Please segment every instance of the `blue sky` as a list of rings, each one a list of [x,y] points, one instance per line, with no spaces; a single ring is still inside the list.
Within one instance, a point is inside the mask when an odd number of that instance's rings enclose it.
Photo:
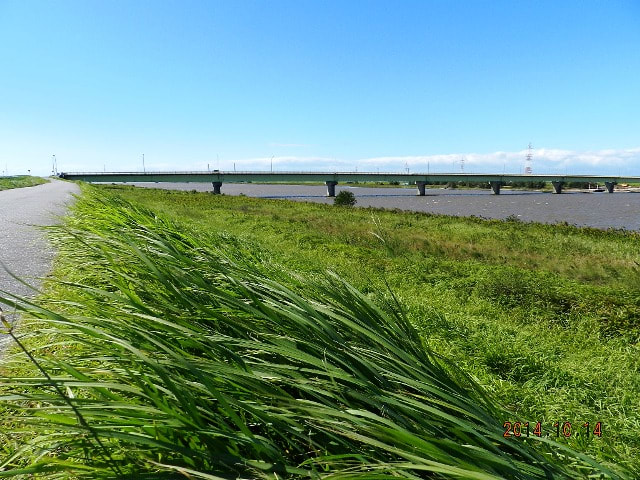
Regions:
[[[53,153],[61,171],[141,170],[143,152],[148,170],[269,169],[292,170],[427,171],[462,171],[477,172],[522,172],[528,142],[534,145],[533,173],[600,173],[640,175],[640,2],[634,1],[291,1],[58,1],[0,0],[0,172],[50,174]]]

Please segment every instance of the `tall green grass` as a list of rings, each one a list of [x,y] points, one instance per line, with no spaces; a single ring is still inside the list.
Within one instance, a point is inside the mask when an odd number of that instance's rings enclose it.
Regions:
[[[574,426],[602,421],[606,428],[602,438],[571,438],[565,441],[572,447],[606,461],[612,453],[618,462],[640,471],[640,316],[639,233],[455,217],[376,209],[337,209],[329,205],[105,185],[99,189],[159,212],[198,231],[225,231],[262,247],[271,258],[290,269],[314,275],[332,269],[382,306],[388,297],[387,281],[424,342],[437,352],[453,360],[514,413],[506,420],[540,422],[551,427],[555,421],[570,421]]]
[[[52,234],[63,252],[58,273],[75,281],[52,286],[56,294],[38,305],[6,296],[4,301],[25,313],[20,331],[8,330],[17,346],[3,359],[0,404],[5,413],[0,434],[4,457],[0,465],[0,477],[101,478],[347,478],[352,479],[415,478],[523,479],[574,478],[603,474],[620,477],[585,456],[549,440],[504,438],[502,424],[507,415],[474,381],[426,347],[392,298],[382,308],[336,275],[302,276],[270,263],[264,253],[225,234],[204,235],[103,192],[79,200],[71,220]]]

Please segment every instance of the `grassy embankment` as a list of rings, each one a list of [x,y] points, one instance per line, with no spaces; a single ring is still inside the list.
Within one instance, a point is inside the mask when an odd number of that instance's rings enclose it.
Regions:
[[[27,176],[9,176],[7,177],[0,177],[0,191],[3,190],[18,188],[34,186],[42,184],[47,183],[47,180],[41,177]]]
[[[208,435],[223,438],[227,454],[278,464],[271,455],[275,443],[295,466],[302,458],[350,452],[353,456],[315,461],[333,472],[365,463],[416,473],[426,466],[406,452],[417,452],[417,458],[451,459],[456,468],[469,468],[469,452],[451,447],[454,443],[487,446],[468,432],[474,429],[515,460],[525,458],[529,447],[516,438],[502,439],[503,421],[541,421],[545,433],[555,432],[552,422],[571,422],[575,431],[585,422],[603,422],[603,438],[574,437],[560,441],[602,460],[636,468],[640,449],[638,280],[636,234],[359,209],[337,209],[332,206],[104,186],[102,190],[177,220],[186,228],[166,228],[159,241],[153,225],[143,228],[108,205],[81,202],[73,224],[79,233],[65,237],[55,276],[61,279],[100,287],[106,291],[86,291],[70,285],[50,284],[46,298],[53,309],[84,314],[95,354],[64,342],[37,350],[42,357],[53,349],[58,357],[80,360],[83,369],[111,378],[114,386],[133,371],[136,389],[117,395],[93,389],[90,380],[66,364],[46,360],[59,376],[75,377],[67,392],[77,397],[90,391],[99,406],[81,404],[110,450],[115,442],[136,442],[126,435],[106,435],[107,414],[99,409],[110,399],[125,413],[124,397],[143,406],[130,409],[138,421],[115,415],[113,430],[132,429],[163,455],[151,458],[137,446],[130,451],[149,464],[175,461],[165,448],[176,440],[165,430],[172,425],[178,436],[191,414],[202,408],[189,394],[185,400],[167,379],[200,392],[203,380],[193,376],[163,377],[164,370],[142,371],[133,367],[140,354],[127,347],[133,340],[163,358],[162,367],[176,360],[166,343],[175,344],[180,354],[221,356],[219,343],[201,343],[190,328],[201,329],[203,312],[213,318],[226,318],[235,308],[244,317],[257,315],[261,320],[245,340],[274,342],[265,358],[262,346],[230,343],[226,357],[268,370],[279,365],[267,378],[280,378],[286,391],[307,399],[337,401],[323,411],[293,406],[297,414],[277,412],[288,429],[259,430],[272,443],[252,440],[255,455],[247,457],[247,434],[239,425],[247,424],[247,405],[221,406],[232,397],[215,397],[227,426]],[[296,324],[302,307],[279,328],[286,291],[258,286],[263,276],[275,279],[316,301],[333,303],[330,308],[375,322],[388,322],[388,346],[363,344],[352,324],[338,323],[356,348],[337,353]],[[440,367],[393,315],[399,307],[430,349],[451,359],[513,413],[505,413],[471,389],[446,363]],[[300,365],[295,352],[321,347],[327,365],[341,364],[329,383],[318,383],[318,366]],[[247,394],[253,387],[261,407],[275,415],[272,392],[258,380],[240,375],[231,382]],[[242,264],[248,260],[259,278],[247,277],[246,269],[220,271],[210,250],[212,241]],[[346,288],[325,286],[317,280],[330,268],[367,295],[338,297]],[[516,478],[491,449],[470,460],[493,474]],[[407,368],[407,363],[422,366],[402,381],[389,386],[383,372]],[[110,355],[95,330],[106,324],[118,338]],[[446,378],[447,391],[436,404],[426,401],[425,388],[441,393],[442,386],[427,379]],[[158,317],[179,323],[169,331],[174,338],[158,340]],[[410,407],[387,395],[408,389],[420,400]],[[334,444],[320,453],[310,434],[330,436]],[[194,434],[191,439],[180,437],[180,449],[196,449],[204,438]],[[287,443],[311,424],[309,437],[302,446]],[[356,370],[371,362],[380,370],[371,378]],[[88,439],[82,435],[74,447],[55,451],[77,453]],[[273,268],[299,272],[304,281],[276,273]],[[464,408],[451,406],[451,392],[463,399]],[[241,302],[221,301],[221,293],[250,300]],[[403,433],[383,426],[387,420],[410,431]],[[295,368],[290,376],[282,373],[287,357]],[[376,404],[378,417],[359,423]],[[140,331],[125,330],[117,320],[140,326]],[[221,291],[211,293],[205,286],[214,278]],[[246,324],[237,324],[231,335],[246,334]],[[19,443],[15,436],[4,440],[7,451]],[[175,415],[176,402],[187,411],[187,419]],[[454,412],[452,419],[424,408]],[[299,415],[310,417],[307,425],[296,424]],[[8,371],[20,372],[27,367],[11,364]],[[359,394],[355,409],[348,390]],[[399,452],[388,452],[389,444],[400,444]],[[322,392],[298,385],[321,385]],[[111,461],[124,463],[121,451]],[[365,382],[352,385],[350,374]],[[52,299],[67,299],[73,303],[62,305]],[[369,300],[387,312],[375,312]],[[234,416],[236,406],[242,410],[241,420]],[[388,446],[370,444],[378,437]],[[232,281],[218,283],[225,272]],[[262,302],[257,310],[247,307],[253,302]],[[153,246],[153,263],[145,258]],[[245,468],[267,468],[254,462]],[[188,372],[197,367],[178,363]],[[352,405],[353,412],[335,411]],[[363,405],[365,395],[376,399]],[[62,421],[54,414],[46,421]],[[452,444],[438,444],[441,436]],[[180,245],[166,246],[167,239]]]

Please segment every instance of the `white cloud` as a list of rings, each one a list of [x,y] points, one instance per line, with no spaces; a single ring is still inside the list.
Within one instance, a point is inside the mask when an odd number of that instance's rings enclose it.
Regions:
[[[228,159],[198,161],[194,159],[184,159],[180,164],[163,157],[152,162],[149,158],[146,165],[147,171],[203,171],[217,169],[233,171],[269,171],[273,164],[273,170],[282,171],[319,171],[402,172],[409,168],[410,172],[431,173],[462,172],[461,158],[464,159],[464,173],[521,173],[524,169],[527,149],[512,152],[500,151],[485,153],[465,152],[446,154],[406,156],[386,156],[355,159],[321,156],[303,156],[289,155]],[[594,151],[583,151],[541,148],[531,150],[533,155],[532,168],[535,174],[593,174],[635,176],[640,176],[640,147],[627,149],[605,149]],[[141,163],[137,158],[127,162],[106,164],[106,170],[123,171],[141,170]],[[86,170],[103,170],[103,161],[95,168],[91,168],[84,164],[65,162],[64,167],[59,162],[59,169],[67,171]]]
[[[274,170],[283,171],[339,171],[352,170],[355,163],[329,157],[311,156],[306,157],[298,156],[268,156],[266,157],[260,157],[221,162],[221,169],[231,170],[235,167],[236,171],[261,171],[270,170],[272,165]]]
[[[243,171],[263,171],[272,169],[280,171],[338,171],[401,172],[408,168],[412,172],[425,172],[438,173],[462,171],[461,159],[464,159],[464,171],[471,173],[523,173],[527,149],[511,152],[501,151],[486,153],[465,152],[446,154],[406,156],[388,156],[357,159],[349,159],[319,156],[269,156],[221,161],[219,169]],[[640,175],[640,148],[624,149],[610,149],[594,151],[580,151],[540,148],[532,150],[533,157],[532,166],[533,172],[541,174],[547,173],[552,174],[564,173],[585,174]],[[207,162],[201,162],[195,165],[195,169],[207,170]]]
[[[383,169],[400,170],[407,167],[414,171],[426,172],[429,168],[431,172],[462,171],[462,159],[464,159],[464,170],[471,172],[488,172],[505,171],[509,173],[519,173],[524,170],[526,156],[529,151],[525,150],[510,152],[499,151],[490,153],[475,153],[465,152],[450,154],[415,156],[396,156],[378,157],[363,159],[359,163],[363,165]],[[531,167],[535,173],[572,173],[576,174],[603,173],[631,175],[640,175],[640,148],[622,149],[610,149],[594,151],[579,151],[541,148],[532,150],[533,158]]]

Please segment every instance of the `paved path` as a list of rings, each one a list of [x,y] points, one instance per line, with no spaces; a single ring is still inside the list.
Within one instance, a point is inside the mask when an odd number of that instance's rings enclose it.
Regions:
[[[44,232],[38,226],[55,224],[57,220],[56,217],[64,214],[67,206],[73,199],[72,194],[80,192],[76,184],[57,180],[53,180],[44,185],[0,191],[0,260],[10,271],[29,283],[38,286],[38,279],[46,275],[51,268],[55,251],[48,243]],[[20,295],[30,295],[34,292],[14,279],[0,265],[0,290]],[[0,337],[0,348],[3,343]]]

